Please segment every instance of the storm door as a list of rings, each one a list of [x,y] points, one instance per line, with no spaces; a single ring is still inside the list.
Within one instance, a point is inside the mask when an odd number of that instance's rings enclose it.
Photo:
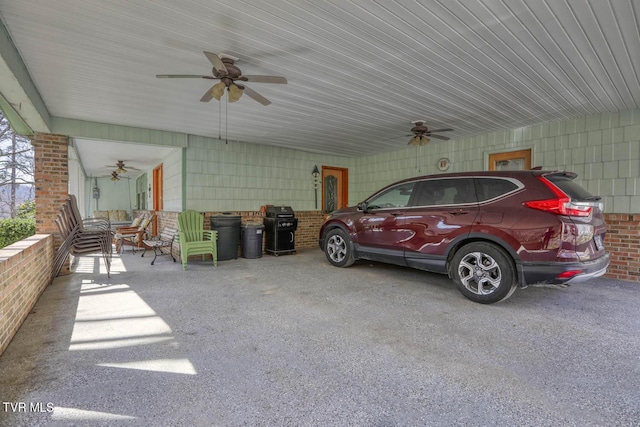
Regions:
[[[335,167],[323,166],[322,169],[322,212],[329,213],[335,210],[347,207],[348,203],[348,169]]]

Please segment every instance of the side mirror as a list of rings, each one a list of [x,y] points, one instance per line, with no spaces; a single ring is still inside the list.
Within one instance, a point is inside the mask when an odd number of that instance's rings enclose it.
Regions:
[[[358,210],[363,212],[367,212],[368,207],[368,203],[366,202],[361,202],[357,204],[357,208]]]

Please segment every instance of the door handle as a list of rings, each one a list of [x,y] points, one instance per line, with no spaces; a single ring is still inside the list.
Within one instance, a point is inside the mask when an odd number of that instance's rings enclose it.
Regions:
[[[468,210],[464,210],[461,209],[457,210],[448,212],[450,213],[450,214],[455,216],[460,215],[468,214],[469,212]]]

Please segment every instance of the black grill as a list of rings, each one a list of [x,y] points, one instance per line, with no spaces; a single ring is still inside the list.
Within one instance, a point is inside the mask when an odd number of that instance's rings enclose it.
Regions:
[[[292,208],[288,206],[267,206],[264,220],[265,230],[265,251],[274,255],[287,254],[295,253],[295,233],[298,221]]]

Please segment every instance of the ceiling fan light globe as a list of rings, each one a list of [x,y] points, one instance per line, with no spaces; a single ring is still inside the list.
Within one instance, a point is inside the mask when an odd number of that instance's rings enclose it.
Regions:
[[[235,102],[239,100],[243,93],[241,89],[236,85],[235,84],[231,84],[228,89],[228,94],[229,92],[228,98],[230,103]]]
[[[212,87],[211,92],[214,98],[218,100],[222,99],[221,98],[224,94],[224,90],[226,86],[223,82],[218,83]]]

